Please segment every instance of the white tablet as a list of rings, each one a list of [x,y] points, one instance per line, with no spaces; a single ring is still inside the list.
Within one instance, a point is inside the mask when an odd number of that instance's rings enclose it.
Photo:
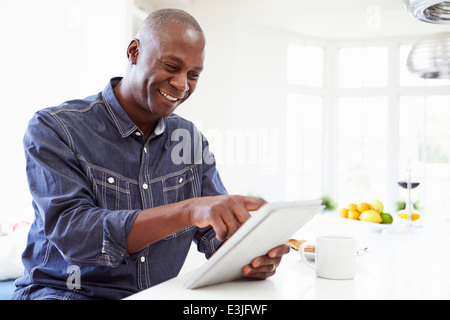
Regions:
[[[255,258],[267,254],[269,250],[287,242],[291,236],[295,233],[315,215],[323,210],[324,206],[321,205],[321,200],[315,201],[284,202],[278,203],[268,203],[255,212],[251,216],[219,249],[206,263],[193,273],[193,274],[184,285],[186,288],[193,289],[238,279],[243,277],[242,272],[242,267],[248,264]]]

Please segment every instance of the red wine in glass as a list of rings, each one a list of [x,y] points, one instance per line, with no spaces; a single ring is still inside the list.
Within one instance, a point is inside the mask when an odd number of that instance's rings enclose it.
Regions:
[[[402,188],[407,189],[408,185],[408,182],[406,181],[399,181],[398,183]],[[420,182],[411,182],[411,189],[413,189],[419,186]]]

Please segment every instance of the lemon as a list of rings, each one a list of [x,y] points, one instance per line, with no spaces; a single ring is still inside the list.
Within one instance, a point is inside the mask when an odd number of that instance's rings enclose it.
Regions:
[[[359,220],[367,222],[380,223],[383,221],[380,214],[376,211],[372,210],[367,210],[361,214]]]
[[[414,213],[412,213],[411,220],[414,221],[418,220],[420,218],[420,214]],[[408,217],[407,213],[399,213],[399,217],[405,219],[409,218]]]
[[[390,214],[386,213],[382,213],[380,214],[382,221],[382,223],[385,224],[392,224],[393,220],[393,218]]]

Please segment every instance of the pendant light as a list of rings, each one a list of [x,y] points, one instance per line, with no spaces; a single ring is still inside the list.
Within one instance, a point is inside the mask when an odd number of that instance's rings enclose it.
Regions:
[[[430,79],[450,79],[450,32],[445,32],[426,37],[418,41],[413,47],[409,54],[407,61],[407,67],[409,71],[423,78]]]
[[[413,17],[419,20],[431,23],[446,24],[450,24],[450,1],[434,0],[404,0],[404,3],[407,9]]]

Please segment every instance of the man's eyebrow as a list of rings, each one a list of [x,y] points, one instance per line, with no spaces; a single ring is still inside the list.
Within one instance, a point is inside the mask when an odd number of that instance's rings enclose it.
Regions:
[[[181,59],[175,56],[168,55],[166,56],[161,57],[161,60],[166,59],[168,59],[176,62],[182,65],[185,65],[185,62]],[[193,69],[200,71],[202,71],[203,70],[203,66],[194,66]]]

